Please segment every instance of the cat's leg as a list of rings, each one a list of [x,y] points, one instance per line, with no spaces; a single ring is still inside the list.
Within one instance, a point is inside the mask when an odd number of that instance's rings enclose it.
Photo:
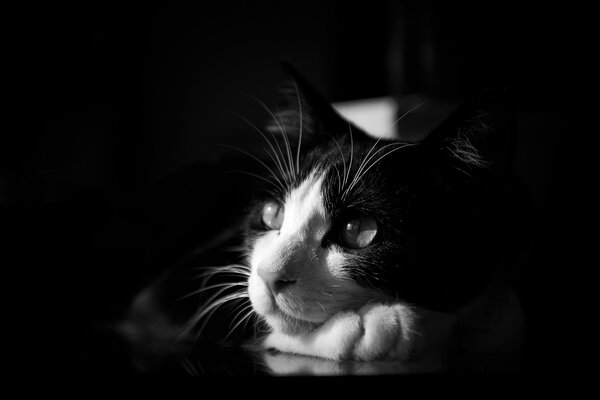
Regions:
[[[412,344],[415,334],[414,327],[416,316],[412,309],[402,304],[394,304],[390,305],[375,303],[363,306],[360,310],[337,313],[322,325],[308,333],[299,335],[289,335],[275,331],[267,337],[264,344],[279,351],[339,360],[351,359],[358,360],[393,359],[405,360],[409,357],[412,350]]]

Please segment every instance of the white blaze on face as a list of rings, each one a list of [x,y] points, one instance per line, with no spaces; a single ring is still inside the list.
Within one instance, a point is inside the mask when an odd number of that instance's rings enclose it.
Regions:
[[[323,176],[318,177],[314,171],[300,186],[289,193],[284,204],[284,220],[281,228],[280,235],[286,237],[298,236],[299,238],[321,240],[328,228],[328,222],[322,194],[322,190]]]
[[[347,263],[346,257],[342,249],[336,246],[323,247],[322,242],[331,225],[324,203],[322,192],[324,174],[313,172],[296,188],[290,191],[284,202],[284,219],[280,230],[267,231],[255,241],[250,257],[252,271],[249,281],[249,289],[250,299],[256,312],[263,316],[273,329],[289,332],[301,331],[323,322],[336,312],[364,303],[373,297],[370,292],[354,283],[343,268]],[[286,279],[295,281],[283,290],[273,293],[263,278],[267,274],[279,274]]]

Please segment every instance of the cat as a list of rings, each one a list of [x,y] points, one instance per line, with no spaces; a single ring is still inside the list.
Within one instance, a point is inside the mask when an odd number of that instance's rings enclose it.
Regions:
[[[466,315],[473,319],[474,308],[500,312],[499,304],[510,305],[510,312],[504,317],[520,319],[516,298],[499,288],[508,236],[505,195],[510,158],[502,158],[512,145],[508,121],[503,120],[499,93],[483,93],[450,117],[420,143],[376,140],[337,114],[294,68],[286,67],[297,86],[297,105],[283,112],[278,128],[305,145],[289,158],[273,153],[279,168],[278,182],[272,197],[259,202],[249,219],[247,234],[249,275],[248,292],[253,308],[267,323],[271,330],[263,344],[275,350],[336,360],[363,360],[396,359],[404,361],[442,356],[459,325],[467,324]],[[517,332],[511,332],[504,337],[488,338],[485,346],[500,346],[516,340]]]
[[[250,207],[241,229],[242,258],[239,263],[204,269],[205,284],[193,293],[211,293],[188,320],[179,337],[187,337],[196,329],[195,337],[201,337],[209,317],[226,304],[240,302],[224,320],[236,320],[233,329],[252,322],[256,343],[272,362],[278,354],[332,361],[393,361],[407,364],[448,365],[468,353],[499,355],[518,354],[523,341],[524,319],[519,299],[511,288],[520,247],[511,165],[515,144],[512,116],[505,91],[486,90],[466,102],[420,142],[376,138],[342,117],[292,65],[282,65],[292,83],[284,92],[284,107],[273,113],[265,132],[250,124],[266,142],[268,162],[253,156],[265,169],[266,174],[256,177],[265,184]]]

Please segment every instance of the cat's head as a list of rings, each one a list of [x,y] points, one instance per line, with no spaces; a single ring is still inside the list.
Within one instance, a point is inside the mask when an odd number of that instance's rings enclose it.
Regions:
[[[325,321],[336,312],[358,308],[371,301],[399,301],[438,311],[455,311],[473,299],[505,263],[511,241],[510,208],[506,202],[507,177],[511,168],[512,148],[511,121],[501,92],[492,91],[481,93],[456,111],[420,143],[376,139],[343,118],[291,66],[285,66],[293,80],[286,107],[274,116],[268,129],[278,131],[283,141],[269,143],[272,174],[264,177],[274,183],[272,190],[258,200],[248,218],[247,231],[247,257],[250,268],[249,293],[253,308],[274,329],[288,333],[303,332]]]

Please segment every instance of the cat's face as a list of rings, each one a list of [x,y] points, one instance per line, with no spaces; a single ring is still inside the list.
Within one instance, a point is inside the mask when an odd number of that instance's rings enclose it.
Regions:
[[[251,275],[249,279],[249,294],[255,311],[262,315],[273,328],[291,333],[308,329],[313,325],[323,322],[336,312],[340,311],[350,306],[359,306],[373,295],[366,289],[361,287],[352,281],[345,270],[347,263],[346,254],[337,246],[322,246],[323,242],[332,225],[331,217],[326,210],[323,192],[323,176],[314,171],[300,185],[289,192],[281,203],[268,201],[262,207],[258,216],[265,225],[266,232],[258,235],[254,241],[250,255]]]
[[[390,302],[398,300],[436,310],[456,309],[481,289],[493,270],[480,264],[489,247],[483,239],[490,214],[477,203],[486,200],[494,191],[479,182],[485,175],[485,182],[494,181],[494,174],[471,141],[460,138],[461,130],[477,131],[485,122],[462,117],[447,124],[427,142],[413,144],[376,140],[341,118],[314,96],[310,88],[297,92],[299,102],[293,110],[278,121],[281,133],[287,136],[284,148],[272,146],[273,173],[269,178],[277,189],[257,202],[249,217],[247,231],[248,261],[251,271],[249,279],[249,295],[253,308],[275,330],[290,334],[306,332],[343,310],[355,310],[370,302]],[[298,144],[298,148],[286,147],[293,138]]]
[[[249,282],[249,296],[255,311],[264,317],[271,327],[289,334],[307,330],[315,325],[323,322],[339,311],[358,308],[372,300],[385,300],[385,293],[360,285],[354,280],[352,271],[358,271],[361,261],[361,250],[370,246],[377,246],[379,225],[376,220],[369,215],[356,212],[337,216],[328,203],[328,172],[325,168],[318,166],[313,169],[281,199],[268,200],[260,204],[254,217],[259,226],[251,245],[249,260],[251,271]]]

